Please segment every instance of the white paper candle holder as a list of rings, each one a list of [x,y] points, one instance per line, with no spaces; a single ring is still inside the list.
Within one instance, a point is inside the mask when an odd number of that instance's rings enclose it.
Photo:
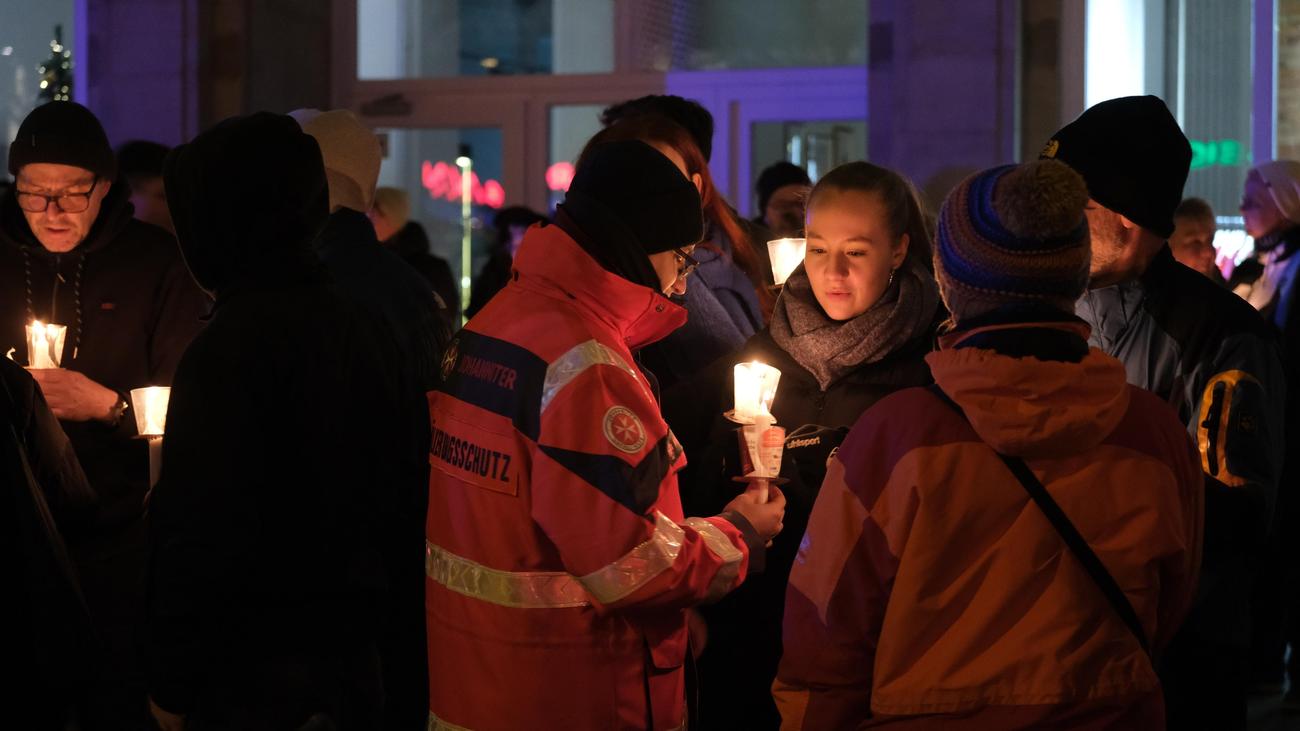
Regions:
[[[139,437],[148,440],[150,480],[151,489],[158,481],[161,463],[161,451],[171,390],[169,387],[146,387],[134,389],[130,392],[133,410]]]
[[[45,324],[37,320],[25,326],[28,346],[28,367],[35,369],[51,369],[60,367],[66,338],[67,326],[55,324]]]
[[[781,238],[767,242],[769,256],[772,267],[775,286],[783,286],[789,276],[804,259],[806,250],[806,238]]]
[[[734,368],[734,409],[724,414],[728,419],[739,424],[752,424],[761,418],[772,422],[771,407],[774,400],[781,373],[778,369],[757,361],[737,364]]]

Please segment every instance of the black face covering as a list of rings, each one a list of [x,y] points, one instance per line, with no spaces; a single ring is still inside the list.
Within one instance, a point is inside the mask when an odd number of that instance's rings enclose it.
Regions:
[[[583,152],[564,202],[559,208],[556,222],[607,270],[635,283],[661,290],[659,279],[649,261],[650,255],[697,244],[704,236],[703,212],[698,190],[674,163],[653,147],[636,139],[595,144]]]
[[[164,185],[184,260],[198,284],[214,296],[243,282],[288,268],[309,267],[316,260],[310,247],[328,218],[328,188],[319,146],[291,117],[264,112],[226,120],[169,153],[164,165]]]

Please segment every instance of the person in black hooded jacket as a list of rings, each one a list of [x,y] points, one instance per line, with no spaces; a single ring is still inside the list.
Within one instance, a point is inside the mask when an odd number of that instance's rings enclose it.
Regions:
[[[424,539],[428,489],[431,427],[426,393],[436,385],[443,350],[449,338],[437,298],[420,275],[380,243],[364,212],[371,208],[382,155],[378,138],[347,110],[297,110],[290,113],[320,145],[329,185],[331,215],[313,247],[332,278],[383,324],[384,335],[391,338],[401,356],[392,364],[398,370],[408,412],[405,444],[410,448],[399,487],[407,508],[401,511],[404,527],[384,531],[390,542],[386,560],[391,574],[389,612],[380,646],[385,688],[385,729],[418,728],[428,717],[427,648],[423,599],[425,590]]]
[[[159,482],[151,497],[147,640],[151,707],[162,728],[283,729],[312,724],[322,728],[371,729],[380,725],[383,692],[377,641],[385,608],[384,532],[401,506],[398,469],[407,459],[399,378],[389,369],[398,356],[374,319],[331,281],[311,246],[328,218],[330,196],[317,142],[287,116],[263,113],[226,120],[169,154],[165,167],[166,190],[185,260],[197,282],[216,298],[212,318],[182,357],[173,385]]]
[[[5,627],[3,663],[10,679],[0,692],[6,723],[16,728],[60,731],[75,722],[86,689],[87,671],[97,660],[89,614],[62,535],[94,504],[94,496],[70,444],[32,377],[12,361],[0,358],[0,583],[7,599],[0,603],[0,626]]]
[[[732,478],[739,475],[739,440],[721,414],[732,407],[732,365],[757,359],[782,371],[771,413],[788,432],[781,471],[788,503],[783,528],[768,551],[766,568],[716,604],[701,611],[707,623],[707,641],[699,663],[700,720],[704,728],[775,729],[781,723],[770,691],[781,655],[781,634],[787,580],[830,457],[859,416],[877,401],[898,390],[933,382],[923,356],[933,350],[937,328],[945,316],[929,261],[930,241],[912,185],[896,173],[861,161],[840,166],[822,178],[808,199],[806,259],[786,281],[769,327],[753,336],[736,356],[719,361],[697,382],[669,390],[664,398],[666,419],[682,443],[690,460],[680,484],[686,515],[711,515],[741,488]]]
[[[145,729],[149,722],[137,647],[145,550],[143,516],[149,473],[146,443],[139,439],[128,407],[130,389],[168,385],[183,350],[200,327],[209,304],[186,271],[172,236],[159,228],[133,219],[129,185],[117,174],[115,157],[99,122],[89,110],[73,102],[51,102],[29,113],[10,146],[9,169],[17,183],[0,202],[0,357],[9,352],[19,363],[29,363],[25,325],[34,320],[67,326],[61,368],[31,370],[68,437],[98,499],[93,520],[65,536],[80,573],[86,598],[108,651],[81,723],[88,729]]]

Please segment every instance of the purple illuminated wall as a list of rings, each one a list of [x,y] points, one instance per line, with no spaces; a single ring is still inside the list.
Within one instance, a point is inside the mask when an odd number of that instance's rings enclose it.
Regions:
[[[77,24],[83,52],[82,68],[86,69],[77,97],[100,117],[113,145],[132,139],[147,139],[174,145],[192,136],[197,130],[197,0],[77,0]]]

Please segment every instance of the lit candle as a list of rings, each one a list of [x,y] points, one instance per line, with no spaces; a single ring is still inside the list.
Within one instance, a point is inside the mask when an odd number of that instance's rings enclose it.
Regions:
[[[754,361],[735,365],[734,371],[734,420],[741,423],[753,423],[757,420],[772,421],[771,408],[781,374],[779,370],[760,362]]]
[[[135,419],[139,436],[146,439],[148,443],[149,465],[149,483],[151,488],[157,484],[160,472],[161,460],[161,450],[170,395],[170,387],[146,387],[134,389],[130,392]]]
[[[164,435],[167,409],[169,403],[170,387],[145,387],[131,390],[132,403],[139,436],[150,437],[160,437]]]
[[[804,259],[806,247],[806,238],[782,238],[767,242],[770,260],[772,266],[775,285],[779,286],[783,285],[791,273]]]
[[[66,326],[54,324],[44,324],[37,319],[26,326],[26,332],[28,343],[28,367],[35,369],[48,369],[59,368],[67,331]]]

